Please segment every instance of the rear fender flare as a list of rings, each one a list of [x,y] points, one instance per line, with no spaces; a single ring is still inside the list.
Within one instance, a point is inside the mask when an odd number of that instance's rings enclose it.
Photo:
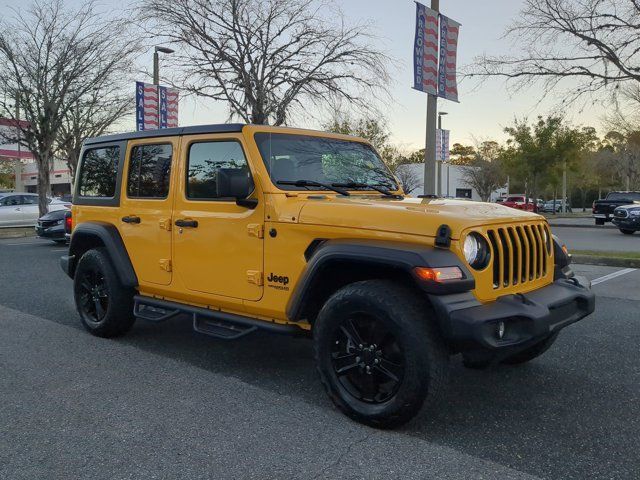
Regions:
[[[86,251],[99,245],[106,249],[119,278],[123,286],[128,287],[138,287],[138,280],[128,253],[119,232],[115,226],[111,224],[103,222],[85,222],[76,226],[73,231],[69,248],[69,259],[68,274],[73,279],[77,264],[81,257]]]

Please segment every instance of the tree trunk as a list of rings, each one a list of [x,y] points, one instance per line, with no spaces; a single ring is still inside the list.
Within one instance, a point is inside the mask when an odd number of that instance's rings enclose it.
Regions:
[[[46,153],[41,156],[37,156],[36,159],[38,170],[37,186],[38,192],[39,215],[42,216],[48,212],[48,196],[50,193],[50,160],[49,155]]]

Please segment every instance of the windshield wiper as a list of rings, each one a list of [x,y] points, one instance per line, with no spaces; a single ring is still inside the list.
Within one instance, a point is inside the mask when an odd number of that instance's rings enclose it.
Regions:
[[[349,196],[350,194],[348,191],[343,189],[336,185],[323,183],[310,180],[300,180],[292,181],[286,180],[276,181],[277,184],[284,185],[290,185],[303,188],[312,187],[320,187],[337,192],[338,193],[345,196]]]
[[[347,182],[345,183],[332,183],[332,186],[337,187],[349,188],[354,189],[371,189],[379,192],[386,196],[397,197],[400,197],[389,190],[389,184],[370,184],[358,182]]]

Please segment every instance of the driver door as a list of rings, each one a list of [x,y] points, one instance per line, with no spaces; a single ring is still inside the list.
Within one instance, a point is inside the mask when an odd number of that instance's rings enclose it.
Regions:
[[[263,235],[264,203],[261,198],[255,208],[237,205],[235,198],[224,197],[224,182],[254,178],[241,135],[224,134],[185,137],[181,155],[179,188],[175,199],[173,219],[174,259],[175,271],[187,289],[191,291],[244,300],[260,300],[263,290]]]

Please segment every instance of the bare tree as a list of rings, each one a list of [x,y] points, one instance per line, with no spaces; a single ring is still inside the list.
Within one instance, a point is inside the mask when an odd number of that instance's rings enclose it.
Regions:
[[[461,166],[463,178],[465,182],[469,186],[476,190],[483,201],[489,201],[492,193],[506,184],[506,174],[500,157],[503,150],[496,141],[484,141],[472,150],[472,159],[466,164]],[[467,153],[471,152],[467,149]]]
[[[18,129],[20,143],[34,154],[38,168],[39,207],[41,214],[47,212],[47,196],[50,190],[49,170],[58,146],[62,129],[73,109],[78,109],[107,83],[132,69],[132,55],[138,51],[138,45],[129,28],[129,22],[98,13],[92,3],[87,3],[77,9],[66,8],[62,0],[45,0],[35,3],[25,11],[13,9],[13,16],[0,21],[0,115],[15,120],[16,112],[13,102],[16,97],[25,122]]]
[[[397,165],[393,170],[393,172],[400,183],[405,193],[409,195],[414,191],[423,185],[423,178],[419,169],[414,168],[413,164],[406,163]]]
[[[499,76],[515,81],[516,87],[525,87],[539,81],[543,84],[546,94],[555,88],[564,80],[569,78],[574,80],[566,91],[564,103],[574,101],[585,94],[594,93],[611,87],[614,94],[621,84],[640,81],[640,3],[636,0],[526,0],[517,21],[506,31],[506,37],[514,40],[515,46],[523,53],[511,56],[485,56],[478,58],[468,74],[478,76]]]
[[[114,123],[133,113],[134,105],[131,89],[123,89],[121,83],[123,77],[106,82],[94,91],[89,93],[77,101],[75,105],[68,110],[62,122],[57,140],[58,152],[66,161],[73,179],[75,174],[82,146],[85,139],[102,135],[112,127]]]
[[[181,73],[173,80],[183,91],[228,103],[230,116],[249,123],[283,125],[293,112],[303,112],[308,105],[323,106],[342,100],[362,109],[371,109],[370,98],[384,91],[388,81],[387,68],[390,60],[376,46],[379,42],[371,36],[367,25],[346,26],[344,17],[336,10],[330,10],[328,2],[313,0],[144,0],[140,9],[143,18],[151,23],[152,32],[167,38],[179,50],[169,58]]]

